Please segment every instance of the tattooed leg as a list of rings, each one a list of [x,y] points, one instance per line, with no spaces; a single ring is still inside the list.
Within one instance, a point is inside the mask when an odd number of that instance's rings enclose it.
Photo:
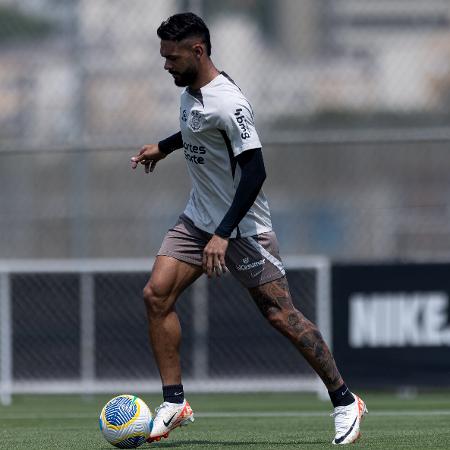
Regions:
[[[320,377],[329,391],[333,391],[339,388],[343,384],[343,380],[337,368],[333,357],[329,349],[317,327],[300,313],[293,305],[286,277],[284,277],[254,288],[250,288],[249,291],[263,315],[270,323],[275,328],[290,340],[305,358]]]

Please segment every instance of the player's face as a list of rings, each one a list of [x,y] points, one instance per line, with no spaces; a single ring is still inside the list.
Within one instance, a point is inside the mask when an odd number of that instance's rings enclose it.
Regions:
[[[161,40],[160,54],[165,60],[164,68],[173,76],[176,85],[182,87],[188,86],[194,84],[198,76],[198,61],[196,57],[192,46],[189,41],[185,42],[184,41],[180,42]]]

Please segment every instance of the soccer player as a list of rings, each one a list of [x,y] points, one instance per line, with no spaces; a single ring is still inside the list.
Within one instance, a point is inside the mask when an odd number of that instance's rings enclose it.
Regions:
[[[228,269],[248,290],[261,312],[271,325],[289,339],[320,377],[328,390],[334,408],[335,430],[334,444],[347,444],[355,441],[360,435],[360,423],[367,410],[363,401],[349,390],[339,373],[332,355],[316,326],[303,316],[293,305],[283,265],[279,255],[277,239],[272,227],[268,203],[261,188],[266,177],[260,141],[255,128],[253,112],[247,99],[229,76],[215,67],[211,59],[211,47],[209,30],[201,18],[192,13],[171,15],[156,31],[160,39],[160,53],[165,62],[164,67],[173,78],[176,85],[182,87],[180,114],[180,131],[158,143],[143,146],[137,155],[131,158],[133,170],[142,163],[146,173],[154,171],[156,163],[180,148],[184,155],[192,183],[192,191],[186,208],[174,226],[167,232],[157,256],[150,278],[144,289],[144,297],[148,318],[150,342],[161,376],[164,402],[156,411],[150,441],[158,441],[176,427],[188,424],[194,420],[192,409],[184,397],[179,352],[181,337],[180,323],[175,308],[176,298],[204,272],[209,277],[221,275]]]

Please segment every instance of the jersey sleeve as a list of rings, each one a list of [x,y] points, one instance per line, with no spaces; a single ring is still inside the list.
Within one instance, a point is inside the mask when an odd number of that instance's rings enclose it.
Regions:
[[[247,150],[261,147],[261,143],[255,127],[253,112],[251,106],[245,98],[232,98],[222,104],[219,118],[218,128],[225,133],[231,146],[234,156],[236,156]]]

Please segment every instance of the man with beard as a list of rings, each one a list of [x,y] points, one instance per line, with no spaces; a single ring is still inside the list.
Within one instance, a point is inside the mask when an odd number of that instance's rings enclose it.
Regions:
[[[331,354],[318,329],[294,307],[279,252],[276,236],[272,228],[268,203],[261,188],[266,176],[259,137],[255,129],[253,111],[247,99],[227,74],[216,69],[210,57],[211,47],[209,30],[201,18],[191,13],[171,15],[156,31],[161,40],[160,53],[165,61],[164,68],[173,76],[175,85],[185,87],[181,95],[180,131],[156,144],[145,145],[132,160],[132,167],[143,164],[147,173],[152,171],[158,162],[177,149],[183,149],[193,187],[186,209],[166,235],[157,256],[150,279],[144,289],[144,298],[148,317],[150,341],[161,376],[164,401],[156,412],[150,441],[160,440],[176,427],[188,424],[194,420],[192,409],[184,397],[179,352],[181,337],[180,323],[175,308],[178,296],[204,272],[208,277],[219,276],[228,269],[245,287],[268,322],[291,341],[320,377],[328,389],[334,408],[336,434],[333,443],[344,444],[354,442],[359,436],[360,422],[367,410],[363,401],[349,391],[338,370]]]

